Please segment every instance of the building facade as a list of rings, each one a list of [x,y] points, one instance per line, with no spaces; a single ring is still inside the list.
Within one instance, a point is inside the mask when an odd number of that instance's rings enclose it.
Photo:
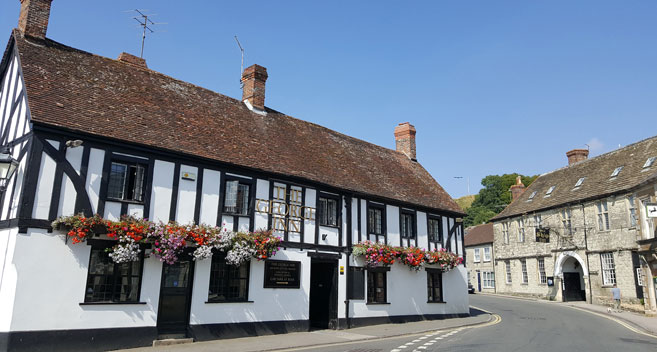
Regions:
[[[17,170],[4,185],[0,201],[0,349],[21,350],[49,349],[96,350],[148,345],[165,333],[202,340],[323,328],[346,328],[360,325],[469,315],[466,275],[463,265],[445,273],[429,264],[425,270],[413,271],[397,263],[389,267],[367,268],[350,253],[353,245],[367,240],[398,246],[444,249],[463,256],[462,211],[415,158],[415,128],[407,122],[396,127],[397,150],[386,149],[274,111],[264,106],[266,69],[256,64],[244,70],[244,94],[241,102],[148,69],[144,60],[124,53],[116,61],[78,50],[46,38],[51,0],[23,0],[18,28],[12,34],[0,67],[0,142],[19,163]],[[281,249],[271,259],[229,267],[221,253],[197,262],[188,256],[173,265],[161,262],[144,249],[139,260],[126,264],[112,263],[104,249],[116,242],[102,236],[74,245],[64,232],[51,229],[54,218],[78,214],[118,221],[124,214],[161,223],[204,224],[238,232],[271,229],[282,238]],[[287,276],[283,283],[271,274],[274,267]]]
[[[587,160],[588,151],[579,149],[568,152],[569,165],[538,177],[525,191],[521,182],[511,188],[515,198],[510,205],[493,219],[494,227],[495,269],[498,280],[497,291],[502,293],[532,295],[560,301],[585,300],[593,304],[611,304],[611,289],[615,284],[620,288],[625,308],[637,310],[652,314],[656,313],[654,277],[657,273],[655,263],[655,224],[646,209],[654,201],[657,189],[657,137],[653,137]]]
[[[466,230],[464,242],[465,250],[466,266],[468,273],[468,281],[474,288],[476,292],[495,293],[495,267],[493,245],[494,238],[493,229],[493,223],[488,224],[478,225]]]

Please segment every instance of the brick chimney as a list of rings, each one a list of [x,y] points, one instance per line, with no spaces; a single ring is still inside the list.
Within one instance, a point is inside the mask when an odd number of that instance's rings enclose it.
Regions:
[[[147,68],[147,67],[145,59],[141,58],[125,52],[122,52],[119,56],[117,60],[128,64],[134,66],[143,68]]]
[[[566,155],[568,159],[568,165],[573,165],[571,164],[577,163],[581,161],[587,160],[589,152],[587,149],[574,149],[567,152]]]
[[[510,187],[510,190],[512,194],[512,202],[514,201],[523,194],[525,190],[525,186],[522,182],[521,180],[521,176],[517,176],[516,180],[516,184],[515,184]]]
[[[41,39],[45,39],[49,20],[51,4],[52,0],[21,0],[21,8],[19,17],[18,28],[24,35]]]
[[[404,122],[395,127],[394,133],[396,142],[396,151],[403,153],[411,159],[411,160],[416,161],[416,143],[415,139],[416,131],[415,127],[408,122]]]
[[[255,64],[245,69],[242,75],[241,81],[243,85],[243,94],[242,101],[254,108],[263,111],[265,110],[265,83],[268,77],[266,68]]]

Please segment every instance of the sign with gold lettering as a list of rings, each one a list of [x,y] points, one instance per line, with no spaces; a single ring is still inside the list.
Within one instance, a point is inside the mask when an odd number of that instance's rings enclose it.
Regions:
[[[300,266],[301,262],[297,261],[267,260],[265,261],[264,288],[300,288]]]
[[[272,216],[272,229],[279,231],[301,232],[301,223],[305,220],[315,220],[315,215],[316,209],[312,207],[303,206],[302,195],[302,191],[294,188],[290,189],[288,194],[285,187],[278,186],[274,186],[273,200],[256,199],[255,212],[267,214]]]
[[[537,228],[536,229],[536,242],[543,243],[550,243],[549,228],[545,228],[539,227]]]

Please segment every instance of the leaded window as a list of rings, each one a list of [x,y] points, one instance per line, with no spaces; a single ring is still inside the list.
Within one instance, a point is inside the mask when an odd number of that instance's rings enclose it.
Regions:
[[[506,283],[510,284],[512,282],[511,265],[509,260],[505,261],[506,277]]]
[[[323,226],[337,226],[338,203],[337,199],[320,197],[319,200],[319,206],[317,212],[318,216],[319,224]]]
[[[526,260],[522,259],[524,260],[520,260],[521,264],[522,278],[522,282],[523,284],[527,284],[528,282],[528,276]]]
[[[508,244],[509,242],[509,233],[508,224],[509,223],[505,222],[503,223],[502,224],[502,229],[504,244]]]
[[[442,272],[438,270],[427,270],[427,292],[428,302],[443,302],[442,279]]]
[[[400,232],[402,238],[415,238],[415,217],[414,213],[408,212],[402,212],[400,219]]]
[[[616,284],[615,267],[614,259],[613,257],[613,253],[609,252],[605,253],[600,253],[602,265],[603,285],[611,285]]]
[[[387,303],[386,282],[386,271],[374,270],[368,270],[367,281],[367,303]]]
[[[636,227],[637,225],[637,215],[635,203],[635,199],[634,195],[630,195],[628,198],[629,208],[629,213],[630,227]]]
[[[571,217],[572,216],[571,209],[569,208],[565,208],[561,210],[561,215],[564,234],[565,235],[571,235],[573,234]]]
[[[434,242],[442,242],[442,229],[441,222],[440,218],[435,218],[429,217],[428,220],[428,229],[429,241]]]
[[[140,260],[123,263],[114,263],[106,251],[106,247],[100,247],[92,246],[91,250],[84,302],[130,303],[138,302],[141,283],[143,258],[143,252]]]
[[[518,230],[517,228],[518,234],[518,242],[525,242],[525,234],[524,219],[520,218],[522,219],[517,220],[517,222]]]
[[[246,261],[238,266],[230,265],[226,263],[224,254],[215,253],[212,257],[208,298],[208,302],[223,302],[246,301],[248,300],[250,261]]]
[[[368,228],[369,233],[377,235],[383,235],[383,208],[376,207],[370,206],[368,210]]]
[[[145,169],[144,165],[136,163],[127,163],[118,161],[111,163],[108,182],[107,197],[112,199],[142,202],[144,197],[144,185]]]
[[[236,180],[228,180],[225,184],[225,190],[224,213],[239,215],[249,215],[249,201],[250,185]]]

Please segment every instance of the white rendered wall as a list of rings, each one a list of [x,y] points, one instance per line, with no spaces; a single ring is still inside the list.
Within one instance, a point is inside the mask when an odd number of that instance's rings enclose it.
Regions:
[[[316,212],[313,217],[314,220],[310,220],[308,219],[304,220],[304,243],[314,243],[315,237],[315,227],[317,226],[316,217]],[[306,188],[305,194],[305,198],[304,202],[305,206],[316,209],[317,191],[314,189]],[[320,231],[320,240],[321,238],[321,229]]]
[[[64,243],[65,234],[57,231],[48,234],[45,230],[29,229],[28,233],[18,235],[11,267],[18,273],[13,311],[23,313],[13,314],[10,331],[51,330],[105,328],[152,326],[156,324],[162,264],[153,257],[145,259],[140,299],[144,304],[79,305],[84,301],[90,251],[91,247],[85,243],[76,244]],[[34,252],[39,254],[39,260],[35,260]]]
[[[13,264],[15,253],[14,251],[18,228],[0,230],[0,320],[0,332],[6,332],[10,331],[11,323],[14,311],[14,303],[18,274],[16,268]]]
[[[102,173],[105,151],[100,149],[92,148],[90,150],[87,172],[87,178],[85,187],[92,207],[93,213],[97,213],[99,199],[100,189],[102,178]]]
[[[290,320],[308,320],[309,308],[308,300],[310,287],[310,258],[305,251],[300,251],[296,249],[280,250],[272,259],[297,261],[301,261],[301,285],[299,289],[289,288],[263,288],[264,278],[264,262],[253,260],[250,265],[249,290],[248,300],[254,302],[226,303],[206,303],[208,296],[211,259],[197,261],[195,269],[190,324],[202,324],[248,322]]]
[[[48,220],[49,214],[49,210],[52,197],[52,193],[54,182],[56,163],[53,159],[44,152],[42,154],[37,185],[37,191],[35,197],[32,217],[36,219],[41,219]],[[59,142],[47,140],[47,142],[57,149],[59,148]]]
[[[120,202],[112,201],[106,201],[105,206],[105,214],[102,216],[106,219],[114,221],[118,221],[120,219],[121,213],[121,204]]]
[[[173,175],[179,178],[178,193],[176,208],[176,221],[181,224],[192,224],[194,221],[194,216],[196,200],[196,186],[198,181],[198,177],[194,181],[181,178],[184,173],[197,174],[198,168],[186,165],[181,165],[179,175]]]
[[[151,206],[149,218],[153,221],[158,222],[158,221],[169,222],[170,206],[172,198],[172,191],[174,167],[173,163],[157,160],[154,163],[154,167],[152,185]]]
[[[400,246],[400,242],[399,215],[399,208],[394,206],[386,205],[386,213],[387,235],[387,241],[389,245],[396,246]]]
[[[269,199],[269,181],[260,179],[257,179],[256,186],[256,199],[267,200]],[[254,212],[254,230],[266,230],[268,227],[268,215],[265,213]],[[261,206],[261,208],[265,206]]]
[[[220,195],[220,180],[221,182],[220,172],[214,170],[204,169],[203,172],[203,179],[201,203],[200,215],[199,219],[200,223],[213,226],[216,225],[219,207]]]
[[[416,213],[417,229],[417,247],[427,249],[429,249],[428,233],[427,226],[427,222],[426,213],[417,211]]]
[[[403,315],[452,314],[469,313],[469,298],[467,292],[467,273],[465,268],[461,265],[454,269],[443,274],[443,300],[447,303],[427,303],[427,273],[423,268],[419,271],[410,270],[407,266],[397,263],[391,266],[391,270],[387,274],[387,299],[390,304],[374,305],[367,305],[365,300],[351,300],[353,307],[351,317],[377,317]]]
[[[77,193],[70,178],[66,174],[62,174],[62,183],[58,207],[58,216],[65,216],[74,215],[76,198]],[[66,160],[69,162],[79,176],[84,147],[79,147],[75,148],[66,148]]]

